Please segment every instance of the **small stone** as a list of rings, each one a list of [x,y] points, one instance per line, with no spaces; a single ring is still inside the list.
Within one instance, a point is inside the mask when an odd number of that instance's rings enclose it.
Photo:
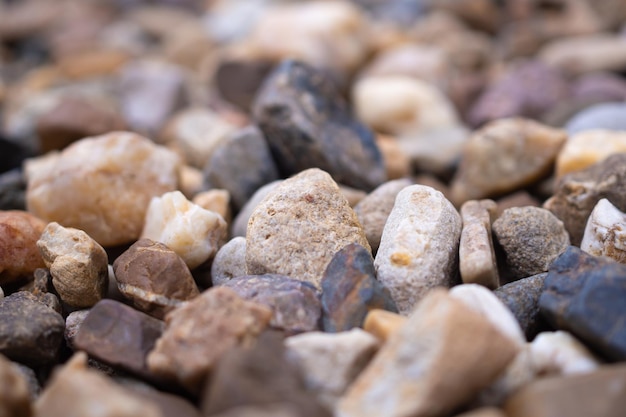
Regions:
[[[270,307],[273,313],[269,326],[279,330],[283,330],[288,334],[293,334],[318,330],[321,313],[321,304],[315,287],[310,283],[296,280],[286,276],[274,274],[266,274],[264,275],[247,275],[233,278],[221,285],[234,291],[242,298]]]
[[[295,176],[284,181],[272,191],[255,209],[248,223],[246,253],[246,262],[248,273],[258,275],[266,273],[281,274],[312,283],[318,288],[327,265],[338,250],[351,243],[358,243],[369,249],[365,234],[354,212],[329,174],[316,168],[306,170]]]
[[[396,313],[397,309],[388,291],[376,279],[376,274],[372,257],[368,250],[357,244],[349,244],[335,254],[325,270],[321,283],[322,293],[321,299],[323,312],[323,329],[327,332],[339,332],[362,326],[369,311],[373,309],[383,309]]]
[[[463,225],[459,248],[459,267],[462,280],[464,284],[479,284],[491,289],[496,289],[499,285],[498,271],[492,238],[491,219],[495,214],[497,206],[492,200],[486,200],[476,201],[466,201],[461,208],[461,214]]]
[[[160,242],[166,245],[184,260],[190,269],[194,269],[213,257],[217,251],[219,246],[227,231],[227,224],[219,214],[204,209],[186,199],[180,191],[173,191],[152,199],[148,208],[141,237]]]
[[[516,355],[517,347],[488,321],[458,300],[448,295],[445,290],[438,289],[433,291],[421,301],[403,326],[384,344],[379,352],[351,386],[340,402],[337,415],[341,417],[356,416],[364,417],[385,415],[389,417],[413,415],[435,416],[446,415],[460,405],[464,404],[492,382]]]
[[[32,288],[30,288],[30,292],[37,298],[37,300],[46,305],[58,313],[63,315],[61,304],[58,297],[53,293],[49,291],[52,290],[52,276],[49,270],[44,268],[38,268],[34,273],[34,279],[32,283]]]
[[[149,370],[158,376],[177,382],[192,393],[198,393],[206,376],[220,360],[223,354],[237,346],[247,347],[253,344],[259,334],[264,330],[271,320],[272,312],[269,308],[259,304],[241,299],[232,289],[217,287],[206,291],[187,303],[169,313],[166,317],[166,330],[158,340],[155,347],[148,356],[147,363]]]
[[[74,340],[75,348],[86,352],[91,356],[115,368],[120,368],[143,377],[150,377],[145,360],[148,354],[154,347],[157,340],[163,332],[164,326],[163,322],[116,301],[110,300],[102,300],[91,309],[79,328]]]
[[[91,309],[85,309],[83,310],[77,310],[72,312],[66,317],[65,324],[64,338],[67,345],[70,349],[75,350],[74,342],[76,335],[89,313]]]
[[[230,208],[230,203],[231,199],[230,194],[227,190],[217,189],[211,189],[211,190],[199,192],[192,197],[192,203],[197,205],[206,210],[212,211],[222,216],[222,217],[229,225],[232,220],[232,212]]]
[[[35,404],[35,415],[45,417],[60,417],[78,415],[85,417],[128,417],[141,415],[147,417],[161,417],[161,414],[156,406],[139,397],[133,395],[99,372],[87,368],[87,356],[83,351],[74,355],[61,369],[57,370],[41,395]]]
[[[286,354],[288,359],[301,370],[307,390],[315,395],[319,402],[330,410],[334,409],[339,399],[354,380],[372,358],[378,349],[379,343],[375,337],[360,329],[353,329],[349,331],[336,333],[310,332],[285,339]]]
[[[340,184],[338,184],[341,194],[347,199],[349,206],[353,208],[368,194],[361,190],[355,188]]]
[[[407,318],[398,314],[384,310],[374,309],[369,311],[364,321],[363,329],[376,337],[383,342],[387,341],[394,333],[404,325],[407,320]]]
[[[353,117],[332,81],[322,73],[303,63],[287,60],[278,66],[270,75],[259,92],[253,107],[254,118],[263,132],[282,175],[292,175],[306,169],[316,167],[328,172],[337,182],[360,189],[371,190],[386,180],[385,168],[381,153],[376,145],[374,134],[364,125]]]
[[[238,236],[232,239],[219,249],[211,265],[211,278],[213,286],[223,285],[233,278],[246,275],[247,273],[245,257],[246,249],[246,237]]]
[[[569,333],[561,331],[555,332],[543,332],[537,335],[537,336],[530,345],[530,352],[535,370],[538,375],[554,374],[565,375],[590,372],[595,370],[599,367],[600,363],[586,347]]]
[[[390,180],[398,179],[410,176],[412,172],[411,161],[409,157],[401,147],[397,138],[386,135],[382,135],[378,134],[376,140],[377,145],[381,152],[386,169],[387,177]]]
[[[0,174],[0,210],[13,210],[26,211],[26,181],[24,176],[22,170],[16,168]]]
[[[52,277],[52,284],[62,301],[73,307],[84,308],[92,306],[105,296],[108,286],[108,258],[104,249],[94,240],[81,230],[61,226],[55,222],[51,222],[45,229],[37,243],[45,263],[50,270]]]
[[[603,130],[618,131],[622,131],[626,130],[626,123],[624,117],[626,113],[626,104],[620,102],[616,103],[602,103],[587,107],[574,115],[566,124],[566,129],[571,136],[585,131],[598,129]]]
[[[456,282],[458,263],[458,248],[461,232],[461,217],[451,203],[439,192],[430,187],[421,185],[412,185],[399,192],[382,234],[381,243],[374,262],[378,279],[389,291],[401,315],[408,315],[418,301],[432,289],[439,286],[450,287]]]
[[[626,230],[626,214],[619,210],[606,199],[601,199],[595,206],[588,219],[584,234],[580,245],[580,249],[594,256],[605,256],[621,263],[626,263],[626,235],[624,231]]]
[[[537,417],[560,416],[583,417],[594,415],[608,417],[617,417],[622,416],[626,405],[626,365],[605,366],[594,372],[582,375],[542,378],[529,384],[517,391],[506,401],[504,409],[508,417]]]
[[[514,118],[493,121],[473,133],[464,149],[458,170],[452,182],[452,196],[455,203],[460,204],[468,200],[485,198],[512,191],[535,182],[551,171],[553,162],[566,138],[564,131],[546,126],[528,119]]]
[[[626,132],[622,131],[612,131],[600,129],[588,130],[573,135],[566,141],[557,158],[556,165],[556,175],[559,177],[571,172],[582,170],[596,163],[601,161],[612,154],[626,152]]]
[[[566,250],[570,243],[568,234],[562,222],[548,210],[535,207],[518,207],[507,209],[493,224],[493,231],[499,245],[503,248],[506,258],[506,263],[510,277],[502,277],[510,281],[527,277],[547,271],[553,260]]]
[[[370,193],[353,208],[365,232],[368,241],[374,254],[377,252],[384,227],[388,217],[394,205],[397,194],[404,188],[412,184],[408,178],[385,182]]]
[[[263,133],[256,126],[249,126],[226,137],[216,148],[204,168],[205,184],[211,188],[220,188],[228,190],[231,196],[233,204],[236,210],[240,209],[260,187],[278,179],[278,172]]]
[[[197,168],[187,165],[183,165],[179,171],[179,189],[186,197],[191,198],[202,191],[203,187],[203,178],[202,171]]]
[[[103,246],[112,246],[134,241],[139,237],[150,199],[177,188],[177,170],[179,166],[179,158],[169,150],[155,145],[148,139],[130,132],[112,132],[105,135],[83,139],[73,144],[47,162],[46,166],[27,173],[28,180],[27,199],[28,211],[47,221],[55,221],[67,227],[73,227],[84,231]]]
[[[246,236],[248,223],[252,214],[261,201],[265,199],[283,180],[276,180],[259,188],[246,203],[241,209],[233,221],[232,231],[231,232],[232,236]]]
[[[626,304],[622,302],[626,294],[626,266],[622,264],[587,254],[574,246],[570,246],[567,250],[553,262],[546,278],[544,290],[539,301],[541,312],[555,328],[569,331],[598,352],[613,360],[626,360],[626,328],[622,325],[626,315]]]
[[[13,360],[35,366],[52,362],[56,359],[63,337],[65,323],[62,316],[37,300],[35,296],[25,291],[21,291],[12,294],[0,300],[0,353]]]
[[[7,284],[28,276],[32,275],[37,268],[45,267],[45,265],[36,243],[40,236],[46,226],[44,221],[28,213],[21,211],[14,211],[0,211],[0,284]]]
[[[8,417],[30,417],[32,413],[31,397],[28,384],[26,379],[19,368],[5,357],[0,354],[0,415]]]

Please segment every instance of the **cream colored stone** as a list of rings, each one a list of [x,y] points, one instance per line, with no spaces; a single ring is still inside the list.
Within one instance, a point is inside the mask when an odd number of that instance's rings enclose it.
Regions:
[[[216,253],[221,242],[225,238],[227,231],[227,225],[223,218],[217,213],[207,210],[187,200],[181,192],[173,191],[152,199],[149,206],[141,238],[148,238],[165,244],[182,258],[190,269],[194,269],[213,257]]]
[[[179,171],[179,189],[186,197],[191,199],[197,194],[202,191],[203,186],[203,176],[202,172],[198,169],[188,165],[183,165]]]
[[[611,258],[620,263],[626,263],[626,214],[621,211],[606,199],[601,199],[595,206],[588,219],[580,247],[584,251],[595,256],[606,256]]]
[[[562,331],[546,332],[538,334],[530,345],[530,352],[534,369],[537,375],[555,374],[564,375],[591,372],[597,369],[601,363],[586,347],[569,333]]]
[[[394,333],[405,324],[407,318],[398,314],[379,309],[374,309],[369,311],[364,321],[363,327],[365,331],[369,332],[383,342],[387,341],[393,333]]]
[[[230,224],[232,220],[232,212],[230,208],[230,194],[227,190],[221,189],[213,189],[201,192],[194,195],[191,201],[195,204],[203,208],[217,213],[222,216],[226,222]]]
[[[465,284],[479,284],[491,289],[499,287],[499,279],[491,229],[491,219],[495,214],[497,207],[496,203],[490,199],[480,201],[467,201],[461,208],[461,213],[463,224],[459,249],[459,263],[461,278]]]
[[[604,159],[612,154],[626,152],[626,131],[615,131],[599,129],[582,131],[574,135],[569,138],[559,153],[556,162],[556,175],[560,177],[571,172],[582,170]]]
[[[247,274],[245,255],[246,251],[246,237],[238,236],[232,239],[221,247],[217,253],[211,267],[211,278],[213,286],[221,285],[233,278],[245,275]]]
[[[422,185],[412,185],[399,192],[396,198],[394,207],[389,215],[383,231],[379,248],[374,261],[378,279],[390,292],[401,314],[408,315],[418,301],[426,295],[432,288],[440,286],[450,287],[455,279],[458,263],[458,248],[461,232],[461,217],[452,204],[446,199],[442,193],[430,187]]]
[[[73,227],[84,231],[103,246],[118,245],[136,240],[140,235],[150,198],[177,189],[177,171],[181,161],[175,154],[143,137],[129,132],[113,132],[101,136],[83,139],[71,145],[56,157],[28,173],[27,205],[30,212],[47,221],[55,221],[67,227]]]

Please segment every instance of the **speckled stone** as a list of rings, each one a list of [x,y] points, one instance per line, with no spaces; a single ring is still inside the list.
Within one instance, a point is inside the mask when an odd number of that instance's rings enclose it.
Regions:
[[[241,209],[233,221],[231,229],[231,235],[234,237],[241,236],[245,237],[247,232],[248,223],[252,214],[261,201],[271,193],[273,189],[277,187],[283,180],[276,180],[259,188],[250,198]]]
[[[606,199],[601,199],[596,205],[588,218],[587,223],[580,247],[584,251],[595,256],[605,256],[621,263],[626,263],[626,214],[615,207]]]
[[[37,268],[41,268],[45,266],[43,259],[36,244],[46,226],[44,221],[28,213],[21,211],[0,211],[0,284],[7,284],[25,277],[31,276]]]

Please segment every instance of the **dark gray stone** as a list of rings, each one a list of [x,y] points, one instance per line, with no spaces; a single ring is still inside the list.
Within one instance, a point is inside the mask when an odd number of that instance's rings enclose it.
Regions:
[[[26,210],[26,205],[25,196],[27,184],[22,171],[19,169],[14,169],[1,174],[0,175],[0,210]]]
[[[271,70],[273,65],[271,62],[262,60],[227,59],[219,63],[216,71],[215,80],[218,90],[225,99],[238,106],[244,111],[249,112],[255,96],[262,83]]]

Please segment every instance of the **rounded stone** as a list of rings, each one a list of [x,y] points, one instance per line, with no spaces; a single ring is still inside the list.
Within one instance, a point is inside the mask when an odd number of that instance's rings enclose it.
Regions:
[[[246,264],[245,260],[246,246],[246,238],[241,236],[236,236],[220,248],[215,257],[211,266],[211,277],[213,286],[223,285],[233,278],[246,275]]]
[[[6,284],[14,281],[26,276],[32,275],[37,268],[43,268],[45,265],[36,243],[47,224],[40,219],[28,213],[20,211],[0,211],[0,284]]]

